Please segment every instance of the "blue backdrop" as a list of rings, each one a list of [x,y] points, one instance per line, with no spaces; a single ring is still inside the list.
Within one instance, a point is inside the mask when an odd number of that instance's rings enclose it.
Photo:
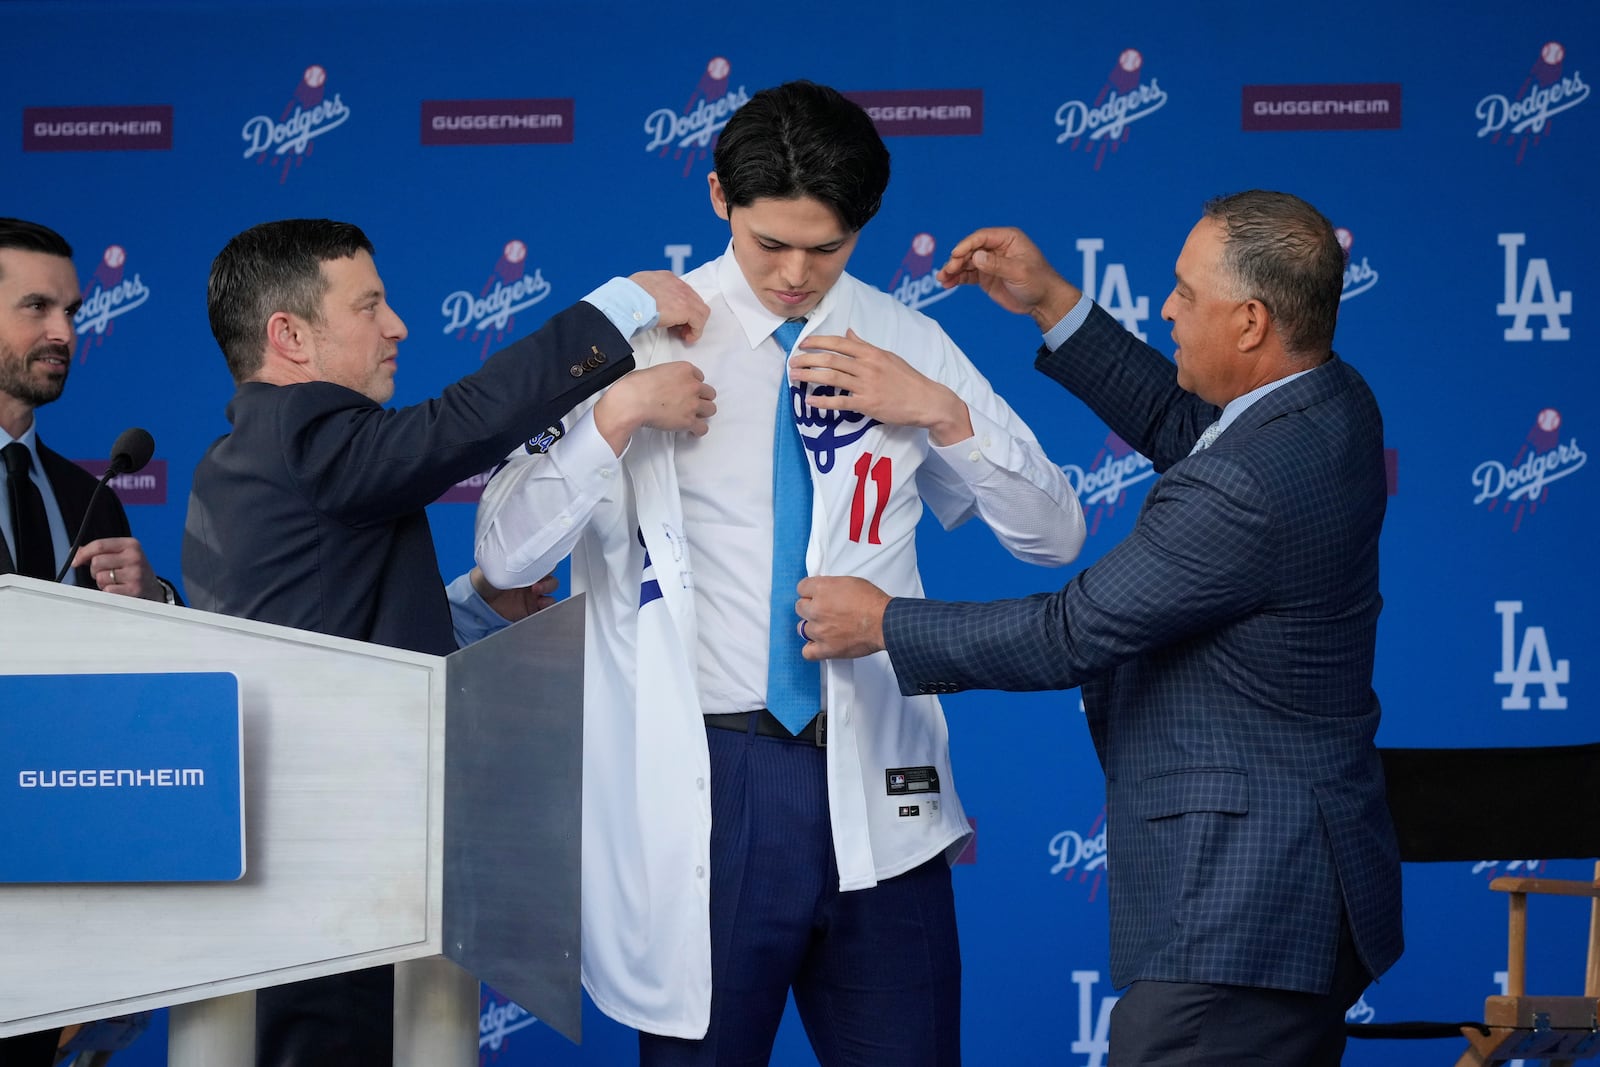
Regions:
[[[932,292],[926,278],[956,239],[982,224],[1023,225],[1067,274],[1160,348],[1172,347],[1159,314],[1181,242],[1206,196],[1254,186],[1292,190],[1316,204],[1344,233],[1351,257],[1337,347],[1372,383],[1385,412],[1393,494],[1383,542],[1384,596],[1376,686],[1386,708],[1380,742],[1419,745],[1590,740],[1593,555],[1581,533],[1599,518],[1585,447],[1598,412],[1592,317],[1600,220],[1593,203],[1600,111],[1586,79],[1600,50],[1600,14],[1593,2],[1284,5],[1158,0],[1123,8],[1018,2],[883,4],[823,0],[783,7],[328,0],[239,3],[0,0],[4,118],[14,132],[0,139],[0,212],[47,221],[73,241],[88,302],[67,398],[39,414],[44,438],[73,457],[103,458],[121,428],[146,425],[159,444],[151,475],[121,485],[137,532],[162,574],[174,575],[191,468],[224,421],[231,384],[205,323],[203,290],[210,260],[230,235],[263,219],[324,214],[359,222],[373,239],[391,299],[409,326],[396,402],[420,401],[612,274],[694,264],[720,252],[727,234],[707,203],[708,139],[748,93],[799,76],[863,94],[888,137],[895,178],[852,259],[852,273],[924,306],[959,341],[1077,482],[1092,531],[1082,562],[1091,562],[1127,533],[1153,472],[1083,408],[1030,369],[1038,334],[973,291]],[[963,695],[947,701],[960,791],[979,833],[956,877],[965,965],[964,1039],[969,1061],[1101,1065],[1108,1005],[1102,781],[1074,692],[1031,696]],[[1485,883],[1513,866],[1586,876],[1583,866],[1489,856],[1485,862],[1406,871],[1408,954],[1356,1007],[1359,1018],[1474,1017],[1503,967],[1504,902]],[[921,548],[930,596],[984,599],[1051,588],[1067,577],[1014,563],[983,530],[929,531]],[[486,992],[483,1060],[501,1065],[629,1062],[632,1035],[590,1011],[581,1049]],[[1534,986],[1579,979],[1583,909],[1552,903],[1535,920],[1556,944],[1529,964]],[[445,575],[468,566],[474,484],[431,509]],[[1382,1043],[1351,1048],[1351,1064],[1413,1063],[1417,1050]],[[775,1062],[811,1063],[802,1032],[789,1020]],[[161,1022],[119,1061],[163,1063]]]

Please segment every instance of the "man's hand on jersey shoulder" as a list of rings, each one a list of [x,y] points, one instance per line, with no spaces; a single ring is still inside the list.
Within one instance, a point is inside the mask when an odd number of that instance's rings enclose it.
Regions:
[[[818,335],[808,337],[789,363],[791,381],[835,388],[836,393],[819,395],[813,389],[806,397],[809,405],[820,410],[854,411],[888,424],[926,428],[935,445],[952,445],[974,435],[967,406],[950,388],[928,378],[895,353],[873,346],[848,329],[846,336]]]
[[[675,361],[628,373],[611,386],[594,407],[595,425],[616,455],[621,456],[635,431],[645,426],[668,432],[686,432],[697,438],[708,431],[710,418],[716,413],[716,390],[706,382],[699,369],[687,361]]]
[[[666,270],[637,272],[629,279],[646,291],[656,303],[659,326],[668,328],[686,344],[692,344],[700,337],[709,315],[709,308],[696,291],[679,277]]]

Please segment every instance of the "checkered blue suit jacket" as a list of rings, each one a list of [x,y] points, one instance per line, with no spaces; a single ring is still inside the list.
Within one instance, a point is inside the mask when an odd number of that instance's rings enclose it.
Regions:
[[[972,688],[1035,690],[1082,686],[1089,728],[1106,776],[1112,982],[1119,987],[1136,980],[1220,983],[1316,992],[1329,990],[1344,915],[1362,960],[1376,977],[1402,952],[1399,861],[1374,739],[1381,711],[1371,685],[1378,611],[1378,542],[1387,496],[1380,413],[1362,377],[1336,357],[1253,403],[1205,452],[1187,453],[1219,409],[1178,388],[1173,364],[1098,309],[1055,354],[1041,351],[1037,366],[1082,399],[1161,471],[1128,538],[1057,593],[982,605],[893,600],[883,620],[886,642],[903,691],[946,693]]]

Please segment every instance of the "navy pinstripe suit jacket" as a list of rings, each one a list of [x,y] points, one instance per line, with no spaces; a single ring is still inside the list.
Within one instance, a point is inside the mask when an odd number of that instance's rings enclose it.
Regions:
[[[1082,687],[1090,732],[1106,776],[1112,982],[1119,987],[1136,980],[1205,982],[1325,993],[1331,982],[1342,916],[1347,916],[1360,957],[1374,977],[1390,967],[1402,950],[1399,861],[1374,739],[1381,711],[1371,685],[1378,611],[1378,543],[1387,497],[1380,413],[1362,377],[1336,357],[1253,403],[1208,449],[1190,458],[1188,451],[1219,409],[1178,388],[1174,365],[1099,310],[1055,353],[1041,352],[1037,366],[1082,399],[1161,471],[1128,538],[1057,593],[982,605],[894,599],[883,620],[886,644],[905,693]]]

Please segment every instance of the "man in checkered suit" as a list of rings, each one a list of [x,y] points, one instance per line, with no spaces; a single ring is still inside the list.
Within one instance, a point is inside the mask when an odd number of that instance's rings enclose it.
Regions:
[[[1128,537],[1057,593],[978,605],[890,597],[857,578],[807,578],[799,605],[810,659],[856,656],[886,648],[905,693],[1082,687],[1089,729],[1107,777],[1112,983],[1129,988],[1112,1013],[1111,1065],[1336,1065],[1344,1049],[1343,1013],[1402,952],[1399,864],[1374,737],[1381,713],[1371,683],[1378,613],[1378,542],[1388,494],[1379,410],[1363,378],[1331,351],[1344,265],[1331,225],[1310,205],[1287,194],[1252,191],[1210,201],[1177,260],[1175,288],[1162,309],[1178,347],[1174,363],[1136,339],[1056,273],[1021,232],[982,229],[957,245],[940,275],[945,284],[978,284],[1005,309],[1032,316],[1046,336],[1036,365],[1079,397],[1162,472]]]

